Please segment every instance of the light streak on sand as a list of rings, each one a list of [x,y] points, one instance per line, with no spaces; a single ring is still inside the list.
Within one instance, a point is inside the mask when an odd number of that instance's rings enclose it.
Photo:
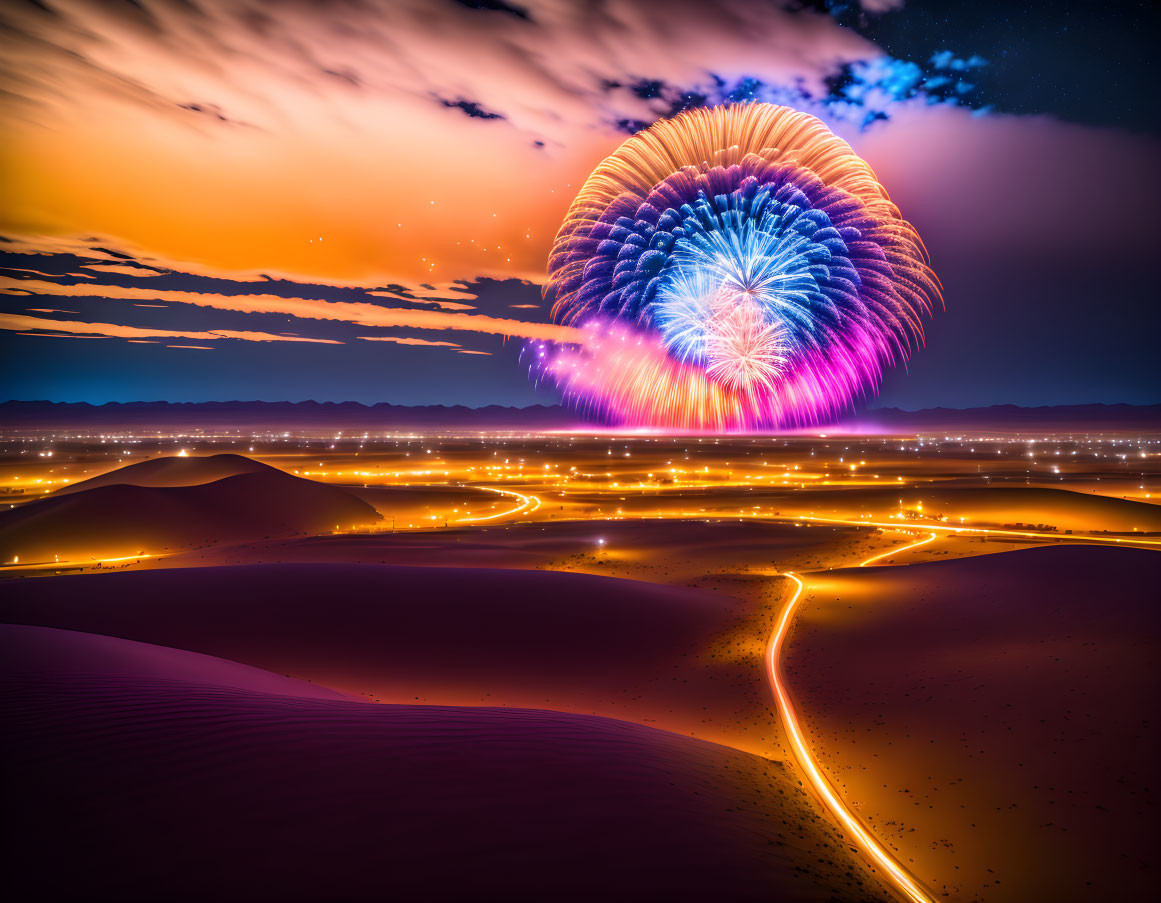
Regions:
[[[1015,536],[1040,540],[1047,542],[1080,543],[1102,543],[1161,546],[1161,540],[1153,540],[1129,536],[1111,537],[1088,534],[1069,534],[1063,535],[1044,532],[977,527],[948,527],[924,523],[917,523],[913,525],[875,521],[824,517],[812,515],[780,516],[763,516],[764,519],[782,522],[793,521],[806,521],[861,526],[870,526],[892,530],[914,529],[939,533],[963,535]]]
[[[813,757],[800,725],[781,671],[781,652],[804,588],[803,581],[793,573],[782,574],[797,584],[794,593],[782,609],[767,651],[766,662],[768,675],[778,707],[779,715],[788,737],[795,760],[806,776],[811,786],[828,810],[853,839],[858,848],[887,875],[906,900],[916,903],[935,903],[916,880],[882,845],[859,820],[840,797]]]
[[[884,552],[871,557],[860,563],[858,567],[865,567],[877,561],[927,544],[937,539],[939,534],[932,532],[930,536],[926,539],[919,541],[897,548],[891,548]]]
[[[0,570],[25,570],[59,568],[85,567],[103,564],[141,560],[154,557],[153,554],[144,554],[98,559],[55,560],[50,562],[13,563],[0,566]]]
[[[468,517],[457,519],[454,523],[477,523],[489,521],[520,513],[529,513],[539,508],[541,501],[539,497],[526,495],[511,490],[482,486],[472,487],[474,488],[509,496],[519,499],[521,503],[513,508],[496,514],[480,517]]]

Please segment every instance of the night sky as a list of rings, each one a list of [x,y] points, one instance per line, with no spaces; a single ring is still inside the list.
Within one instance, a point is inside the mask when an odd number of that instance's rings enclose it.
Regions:
[[[557,400],[552,388],[533,386],[520,359],[524,341],[554,336],[541,293],[550,241],[579,185],[628,134],[688,107],[767,100],[794,106],[821,118],[866,158],[926,243],[947,301],[907,367],[890,372],[870,408],[1161,401],[1156,348],[1161,329],[1156,286],[1161,140],[1151,55],[1160,23],[1153,4],[843,2],[487,3],[432,0],[270,4],[205,0],[97,4],[45,1],[3,5],[2,155],[6,202],[0,213],[0,398],[82,401],[250,399],[517,405]]]

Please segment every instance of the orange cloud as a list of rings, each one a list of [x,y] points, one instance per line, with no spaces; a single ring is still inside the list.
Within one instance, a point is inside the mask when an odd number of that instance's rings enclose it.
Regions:
[[[19,272],[53,278],[54,274],[33,269],[13,267],[5,267],[3,268],[9,272]]]
[[[363,275],[336,278],[314,272],[269,266],[222,267],[195,257],[176,258],[160,254],[155,250],[123,237],[89,231],[85,236],[41,233],[22,233],[18,231],[8,235],[3,250],[16,254],[39,255],[70,254],[90,259],[105,260],[112,266],[123,265],[125,256],[158,272],[170,271],[237,282],[267,284],[274,280],[301,281],[305,275],[311,284],[344,289],[356,289],[413,302],[443,302],[450,304],[476,299],[477,295],[467,290],[463,281],[413,280],[382,268],[373,268]],[[530,284],[541,285],[547,280],[543,269],[526,272],[505,272],[484,268],[474,274],[479,277],[502,279],[519,279]],[[96,279],[93,273],[80,271],[67,274],[75,278]],[[407,294],[394,293],[382,288],[387,285],[398,287]],[[55,275],[33,270],[16,270],[47,276]]]
[[[844,59],[865,59],[877,49],[824,15],[793,15],[773,4],[673,0],[666,14],[632,0],[594,6],[586,0],[520,0],[528,19],[424,0],[370,0],[340,4],[279,4],[276,13],[266,0],[198,0],[197,4],[58,2],[46,13],[35,4],[0,4],[0,53],[18,74],[0,104],[0,166],[10,174],[0,224],[8,233],[34,231],[56,236],[107,234],[136,243],[161,260],[192,260],[211,268],[361,282],[392,273],[400,284],[448,282],[488,274],[541,278],[554,234],[582,179],[624,138],[610,125],[620,118],[651,118],[650,104],[627,91],[606,91],[607,79],[628,83],[643,76],[685,86],[705,81],[707,64],[777,82],[816,83]],[[505,118],[484,121],[440,102],[464,97]]]
[[[110,336],[100,335],[82,335],[66,333],[38,332],[15,332],[16,335],[39,337],[71,338],[74,339],[99,339],[110,338]]]
[[[584,337],[584,331],[559,325],[531,323],[510,319],[441,311],[388,308],[363,302],[338,302],[260,294],[246,295],[230,295],[172,290],[155,290],[125,286],[66,285],[36,280],[16,280],[0,278],[0,293],[31,293],[50,296],[107,298],[134,301],[161,301],[251,313],[276,313],[307,319],[341,321],[363,326],[386,327],[408,327],[425,329],[466,331],[565,342],[581,342]]]
[[[405,345],[439,346],[457,348],[462,347],[457,343],[438,341],[432,341],[420,338],[387,336],[358,336],[359,340],[389,342]]]
[[[37,330],[50,330],[81,335],[130,338],[149,338],[154,337],[200,339],[206,340],[223,338],[259,342],[273,342],[277,341],[340,344],[344,343],[333,340],[282,336],[261,332],[226,330],[202,331],[181,331],[135,327],[115,324],[57,320],[13,314],[0,313],[0,329],[16,331]]]

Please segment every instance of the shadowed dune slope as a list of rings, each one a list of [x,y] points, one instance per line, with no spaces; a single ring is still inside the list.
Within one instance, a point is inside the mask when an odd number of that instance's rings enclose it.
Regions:
[[[305,480],[271,469],[267,472],[242,474],[195,486],[145,487],[118,484],[98,487],[60,497],[50,497],[0,513],[0,559],[9,560],[18,555],[22,561],[63,560],[76,557],[108,557],[193,547],[204,544],[327,531],[377,521],[379,516],[371,506],[340,488]]]
[[[149,487],[167,487],[199,485],[246,473],[282,473],[276,468],[238,454],[225,453],[205,456],[165,456],[131,464],[67,486],[54,492],[55,497],[108,485],[129,485]]]
[[[829,835],[778,763],[639,725],[588,716],[516,709],[382,705],[322,698],[315,687],[190,653],[42,627],[0,628],[0,671],[3,675],[5,798],[11,823],[5,883],[16,899],[288,901],[425,900],[707,900],[851,901],[875,898],[818,839]]]
[[[788,681],[823,762],[856,807],[888,840],[914,858],[916,874],[953,900],[1017,903],[1036,900],[1076,903],[1149,899],[1161,875],[1156,837],[1157,765],[1161,752],[1156,714],[1161,695],[1155,656],[1161,637],[1161,552],[1087,546],[1054,546],[939,562],[821,573],[807,576],[808,595],[794,629],[787,659]]]
[[[663,520],[604,521],[558,520],[548,522],[502,523],[474,528],[416,532],[322,535],[225,547],[208,557],[185,555],[158,563],[167,566],[280,562],[349,562],[456,567],[517,568],[580,571],[675,585],[692,585],[726,573],[750,574],[771,572],[779,568],[808,569],[833,555],[836,546],[856,555],[872,541],[873,530],[860,527],[729,520],[713,521],[667,519]]]
[[[334,687],[382,672],[414,673],[421,685],[437,680],[449,670],[473,683],[507,674],[552,681],[557,672],[585,672],[598,681],[617,684],[617,676],[603,676],[605,669],[641,660],[650,668],[671,652],[724,624],[737,602],[707,592],[592,576],[536,571],[411,567],[352,564],[275,564],[139,571],[6,581],[0,585],[0,621],[76,629],[197,651],[281,672],[296,671]]]
[[[362,702],[332,689],[227,660],[171,648],[81,632],[19,625],[0,625],[0,647],[3,651],[2,673],[8,678],[20,675],[49,679],[62,678],[79,683],[89,679],[104,680],[177,681],[209,687],[230,688],[255,693]]]
[[[742,601],[718,593],[595,576],[539,571],[409,567],[353,564],[278,564],[153,570],[3,581],[0,585],[0,621],[69,628],[191,650],[310,680],[350,693],[388,702],[505,705],[549,708],[635,720],[717,741],[739,742],[739,710],[751,706],[766,720],[762,733],[775,737],[762,668],[706,654],[714,638],[735,628],[748,609]],[[747,749],[765,748],[757,736]]]

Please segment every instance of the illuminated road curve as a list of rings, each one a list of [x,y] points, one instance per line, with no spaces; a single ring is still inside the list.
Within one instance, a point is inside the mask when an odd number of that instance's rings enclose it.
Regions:
[[[478,517],[467,517],[458,519],[453,523],[480,523],[494,520],[521,513],[531,513],[541,506],[541,501],[539,497],[532,495],[526,495],[510,490],[485,486],[476,486],[475,488],[503,495],[511,496],[520,500],[520,504],[513,508],[493,515]]]
[[[905,551],[925,545],[937,539],[939,534],[932,532],[932,534],[926,539],[909,544],[899,548],[893,548],[865,560],[858,565],[860,567],[865,567],[875,562],[892,556]]]
[[[100,559],[55,560],[50,562],[11,563],[0,566],[0,570],[31,570],[84,567],[90,567],[113,563],[135,562],[155,557],[151,554],[140,553],[142,554]]]
[[[1063,535],[1044,532],[979,527],[945,526],[919,522],[913,524],[825,517],[812,515],[785,516],[756,515],[760,519],[782,522],[803,521],[860,526],[871,526],[892,530],[906,529],[928,531],[950,535],[1014,537],[1031,538],[1047,542],[1124,544],[1161,547],[1161,541],[1134,537],[1127,535],[1120,537],[1109,537],[1086,534],[1069,534]]]
[[[804,588],[803,580],[788,571],[783,575],[796,583],[795,592],[782,608],[767,651],[766,666],[781,720],[787,734],[795,760],[826,808],[847,832],[861,852],[888,877],[892,886],[902,894],[903,899],[917,903],[934,903],[933,899],[911,874],[878,841],[847,806],[817,763],[806,741],[782,674],[781,653]],[[888,552],[895,554],[931,541],[936,537],[934,533],[931,538]],[[868,560],[865,564],[878,559],[881,555]]]

